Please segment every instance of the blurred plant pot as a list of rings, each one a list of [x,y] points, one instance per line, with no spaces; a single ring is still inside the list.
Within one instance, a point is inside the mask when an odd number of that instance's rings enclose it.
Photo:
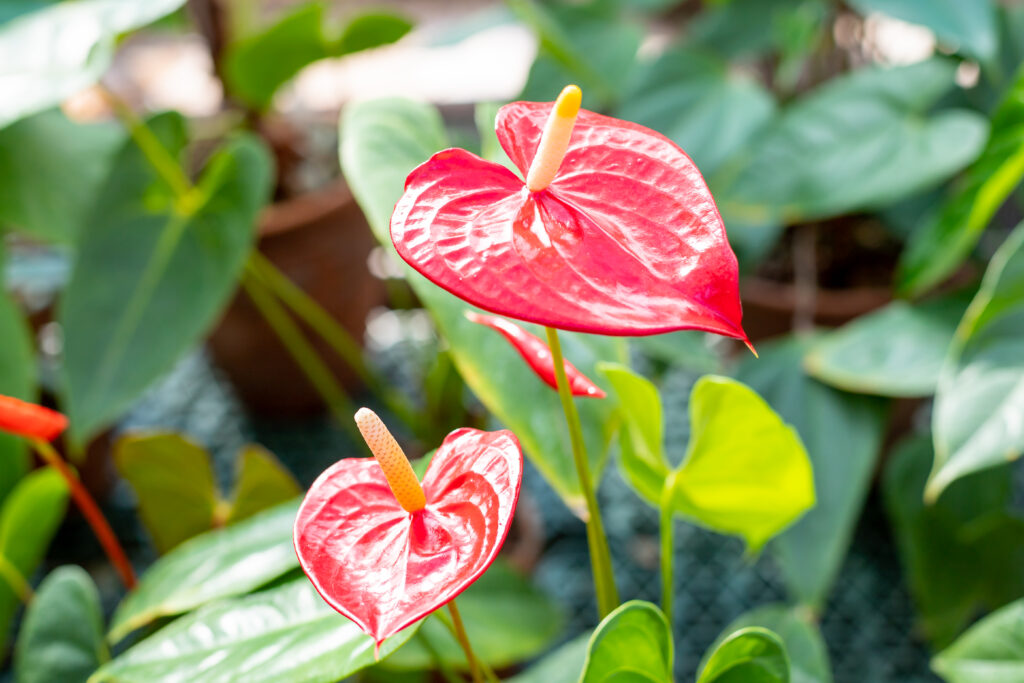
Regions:
[[[366,317],[371,309],[386,302],[384,284],[369,272],[366,259],[376,243],[365,218],[343,180],[338,180],[324,188],[275,203],[264,212],[259,225],[259,250],[293,282],[313,298],[358,340],[363,338]],[[227,374],[242,401],[254,412],[264,414],[294,415],[324,410],[323,402],[284,347],[245,294],[240,290],[209,338],[208,344],[217,365]],[[356,376],[334,352],[306,327],[302,326],[313,345],[344,387],[352,392],[360,387]]]

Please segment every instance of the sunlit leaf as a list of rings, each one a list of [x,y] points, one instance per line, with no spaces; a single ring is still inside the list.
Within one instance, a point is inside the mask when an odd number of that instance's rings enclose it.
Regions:
[[[268,450],[256,445],[249,445],[242,449],[238,455],[238,477],[235,487],[235,493],[227,522],[234,523],[250,517],[254,514],[300,495],[302,491],[292,474]]]
[[[599,683],[632,680],[656,683],[670,683],[673,679],[673,645],[671,632],[665,616],[658,607],[651,603],[635,600],[625,603],[606,616],[591,637],[584,667],[578,683]]]
[[[826,647],[814,618],[809,611],[780,604],[771,604],[756,608],[740,616],[727,627],[718,641],[709,650],[717,649],[717,643],[736,631],[751,626],[763,627],[777,635],[783,643],[789,660],[791,683],[832,683],[833,679]]]
[[[1009,683],[1024,680],[1024,600],[1020,600],[991,614],[974,625],[955,642],[932,660],[932,668],[948,683]]]
[[[745,627],[727,636],[708,656],[696,683],[787,683],[791,680],[789,663],[784,644],[778,636],[765,628],[757,627]]]

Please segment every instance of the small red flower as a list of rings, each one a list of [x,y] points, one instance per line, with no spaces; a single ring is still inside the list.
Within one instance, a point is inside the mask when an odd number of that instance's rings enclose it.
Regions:
[[[558,390],[550,348],[543,341],[509,320],[495,316],[485,315],[467,311],[465,315],[471,321],[491,328],[502,334],[523,358],[540,379],[556,390]],[[574,396],[600,398],[605,398],[607,394],[575,367],[570,361],[564,359],[563,363],[571,392]]]
[[[520,491],[523,461],[518,441],[510,431],[487,432],[465,428],[449,433],[433,458],[421,486],[401,449],[376,415],[365,408],[358,412],[355,419],[375,458],[347,458],[330,467],[313,484],[300,507],[294,528],[294,545],[303,570],[326,602],[369,634],[377,644],[453,599],[489,568],[506,538]]]
[[[38,405],[7,396],[0,395],[0,430],[25,437],[51,441],[59,435],[67,428],[68,420],[63,414]]]
[[[717,208],[698,169],[684,152],[664,136],[642,126],[579,109],[580,89],[569,85],[555,103],[514,102],[500,109],[496,123],[499,142],[526,179],[526,183],[506,168],[459,149],[443,150],[412,171],[391,219],[391,236],[400,256],[432,282],[478,307],[517,319],[568,330],[613,335],[647,335],[683,329],[705,330],[746,341],[738,292],[738,267]]]

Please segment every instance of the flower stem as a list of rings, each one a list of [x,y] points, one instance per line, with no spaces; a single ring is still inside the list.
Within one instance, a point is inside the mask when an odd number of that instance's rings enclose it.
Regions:
[[[673,511],[670,503],[672,492],[675,486],[678,470],[673,470],[668,476],[665,481],[661,496],[660,507],[660,565],[662,584],[662,608],[671,630],[672,624],[672,618],[674,583],[674,572],[673,568],[674,548]]]
[[[54,468],[65,480],[68,485],[72,499],[74,500],[112,564],[118,572],[125,587],[130,591],[136,586],[137,580],[132,566],[109,524],[97,504],[76,474],[57,452],[50,443],[40,439],[30,439],[32,446],[46,464]]]
[[[20,571],[4,556],[0,554],[0,576],[22,603],[28,605],[34,598],[34,592],[31,586]]]
[[[464,651],[471,674],[474,683],[483,683],[478,661],[472,650],[460,613],[453,598],[448,604],[455,636]]]
[[[586,522],[587,536],[600,620],[618,606],[619,602],[607,539],[604,530],[594,488],[592,483],[579,416],[570,391],[560,344],[556,329],[547,326],[546,330],[560,398],[569,429],[573,457],[588,515]]]

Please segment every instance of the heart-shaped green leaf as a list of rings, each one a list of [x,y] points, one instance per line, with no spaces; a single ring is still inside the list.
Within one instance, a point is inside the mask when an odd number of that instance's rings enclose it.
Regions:
[[[90,683],[147,683],[158,680],[178,680],[193,683],[211,683],[223,681],[246,681],[250,683],[333,683],[375,662],[373,640],[351,621],[336,612],[322,600],[308,580],[304,577],[265,591],[209,605],[177,620],[131,648],[103,667],[90,679]],[[385,657],[405,643],[417,629],[417,623],[383,642],[380,654]]]
[[[697,683],[787,683],[791,680],[789,662],[785,647],[781,639],[775,634],[767,629],[759,627],[746,627],[730,634],[711,652],[701,670]]]
[[[283,504],[227,528],[211,531],[191,539],[157,561],[144,575],[137,586],[120,604],[112,617],[108,639],[115,643],[132,631],[160,617],[180,614],[217,599],[249,593],[299,565],[292,544],[292,531],[299,500]]]
[[[590,639],[584,668],[578,683],[603,683],[615,681],[642,681],[654,683],[670,683],[673,679],[673,645],[671,631],[664,614],[660,609],[651,603],[636,600],[624,603],[604,618]]]
[[[974,625],[949,647],[937,655],[932,661],[932,668],[948,683],[1011,683],[1024,680],[1024,600],[1019,600],[991,614]]]
[[[294,498],[303,492],[293,476],[269,451],[257,445],[248,445],[242,449],[238,455],[238,475],[235,487],[235,494],[227,520],[230,525],[266,509]]]
[[[819,629],[809,611],[780,604],[772,604],[759,607],[738,617],[724,631],[720,640],[740,629],[753,626],[765,628],[779,637],[783,643],[789,660],[791,683],[832,683],[833,679],[827,650]],[[717,641],[709,650],[716,650],[719,641]]]
[[[15,678],[20,683],[84,683],[109,656],[104,637],[104,625],[99,593],[90,576],[77,565],[59,567],[45,578],[28,608],[18,636],[14,659]]]

